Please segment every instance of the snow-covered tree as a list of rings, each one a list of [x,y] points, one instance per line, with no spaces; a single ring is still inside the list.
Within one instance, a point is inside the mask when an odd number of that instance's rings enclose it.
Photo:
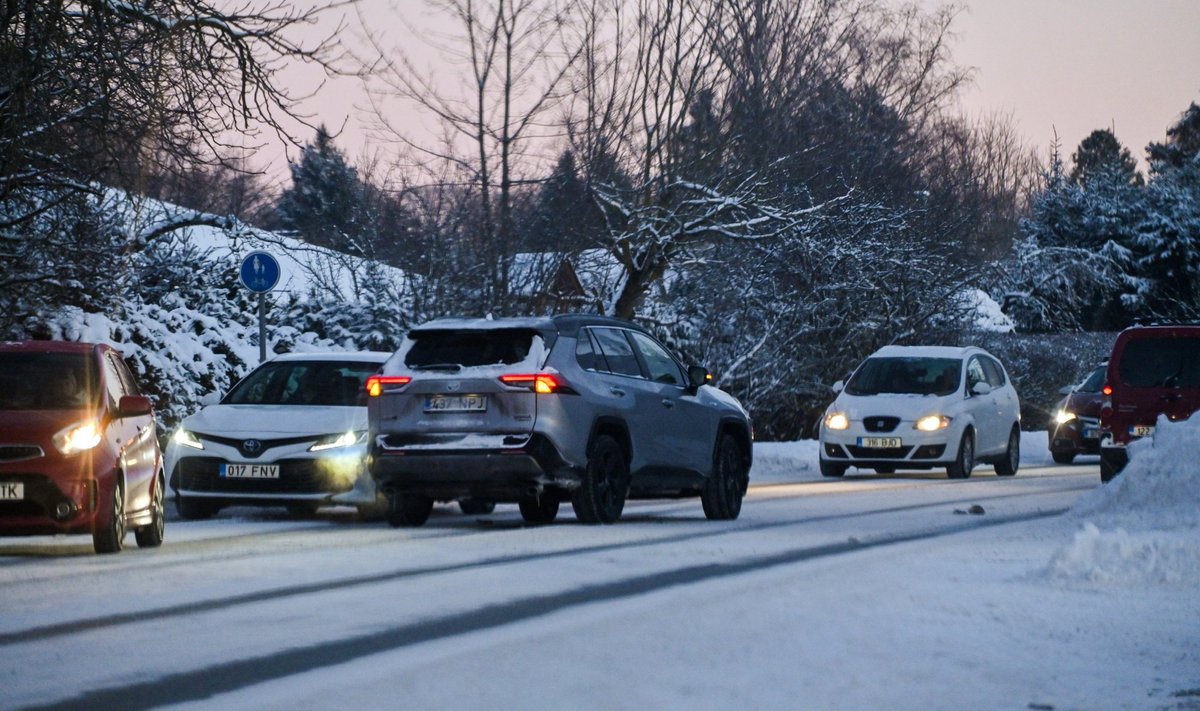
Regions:
[[[364,229],[364,188],[354,168],[349,165],[344,155],[335,145],[327,129],[322,125],[317,130],[315,139],[304,147],[300,160],[290,166],[292,185],[286,189],[280,197],[277,210],[281,226],[296,233],[299,237],[312,244],[361,255],[366,252],[362,239]]]
[[[1072,182],[1087,188],[1094,180],[1102,180],[1108,182],[1122,182],[1132,185],[1140,185],[1144,182],[1138,170],[1136,162],[1128,148],[1123,146],[1110,129],[1097,129],[1082,140],[1072,157],[1073,166],[1070,175]]]

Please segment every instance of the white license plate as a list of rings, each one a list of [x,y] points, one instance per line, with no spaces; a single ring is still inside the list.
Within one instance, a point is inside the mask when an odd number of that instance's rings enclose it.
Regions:
[[[1085,439],[1099,439],[1100,435],[1100,430],[1096,427],[1089,427],[1082,430],[1082,437]]]
[[[1155,426],[1140,425],[1130,426],[1129,435],[1136,437],[1143,437],[1152,435],[1155,430]]]
[[[858,446],[866,448],[875,448],[879,449],[898,448],[902,446],[902,439],[898,437],[858,437]]]
[[[220,465],[219,473],[222,478],[271,479],[279,479],[279,464],[264,465],[256,464],[241,464],[225,463]]]
[[[474,412],[487,410],[487,396],[479,394],[463,394],[461,395],[434,395],[426,397],[424,407],[424,412]]]
[[[0,482],[0,500],[24,500],[24,484],[17,482]]]

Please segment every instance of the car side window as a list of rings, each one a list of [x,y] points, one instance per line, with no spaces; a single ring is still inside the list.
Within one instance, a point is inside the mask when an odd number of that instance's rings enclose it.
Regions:
[[[635,332],[629,332],[638,350],[641,354],[649,372],[650,379],[657,382],[680,386],[685,382],[681,369],[669,353],[656,342],[643,334]]]
[[[988,382],[994,389],[1005,386],[1006,380],[1003,369],[998,362],[991,358],[982,359]]]
[[[592,329],[593,334],[608,366],[609,371],[615,374],[639,377],[643,376],[635,354],[623,330],[605,327]]]
[[[598,351],[594,345],[588,329],[584,328],[579,330],[577,338],[576,357],[579,364],[583,369],[588,370],[605,372],[609,370],[603,354]]]
[[[979,357],[972,357],[968,363],[967,370],[967,387],[968,393],[977,383],[987,383],[987,377]]]
[[[105,381],[106,393],[108,400],[108,405],[110,410],[115,411],[119,405],[120,399],[125,394],[124,387],[119,371],[111,355],[107,355],[104,359]]]
[[[114,357],[114,364],[121,378],[125,393],[128,395],[139,395],[141,394],[136,380],[126,362],[121,357]]]

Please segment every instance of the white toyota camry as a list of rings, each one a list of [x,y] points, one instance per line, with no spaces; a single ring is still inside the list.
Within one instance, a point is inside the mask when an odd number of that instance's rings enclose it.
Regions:
[[[165,455],[166,470],[180,516],[189,519],[209,518],[226,505],[286,506],[294,515],[308,515],[327,504],[356,505],[363,514],[373,513],[379,502],[374,484],[365,467],[367,418],[365,382],[392,354],[376,352],[347,352],[341,353],[280,355],[264,363],[236,384],[224,397],[184,420],[171,436]]]
[[[980,348],[886,346],[868,357],[845,383],[835,383],[836,398],[825,413],[820,428],[820,470],[825,477],[841,477],[851,466],[889,475],[899,469],[929,469],[944,466],[951,478],[967,478],[977,463],[991,463],[999,476],[1014,476],[1020,460],[1020,409],[1017,394],[1002,364]]]

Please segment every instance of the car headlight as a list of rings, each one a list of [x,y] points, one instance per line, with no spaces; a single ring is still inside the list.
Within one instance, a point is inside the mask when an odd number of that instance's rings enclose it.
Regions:
[[[324,436],[311,446],[308,451],[315,452],[337,448],[346,447],[366,442],[367,431],[351,431],[340,434]]]
[[[174,432],[172,440],[179,445],[196,449],[203,450],[204,446],[200,440],[192,433],[181,427]]]
[[[952,419],[942,415],[930,415],[918,419],[914,424],[914,429],[927,432],[934,432],[948,427]]]
[[[1067,423],[1075,419],[1076,415],[1068,410],[1064,409],[1059,409],[1055,414],[1055,422],[1060,425]]]
[[[848,418],[844,413],[834,412],[826,416],[825,421],[826,428],[832,430],[844,430],[848,429],[850,423]]]
[[[55,447],[64,455],[74,455],[92,449],[101,442],[101,432],[97,421],[89,420],[72,425],[62,430],[53,436],[52,441]]]

